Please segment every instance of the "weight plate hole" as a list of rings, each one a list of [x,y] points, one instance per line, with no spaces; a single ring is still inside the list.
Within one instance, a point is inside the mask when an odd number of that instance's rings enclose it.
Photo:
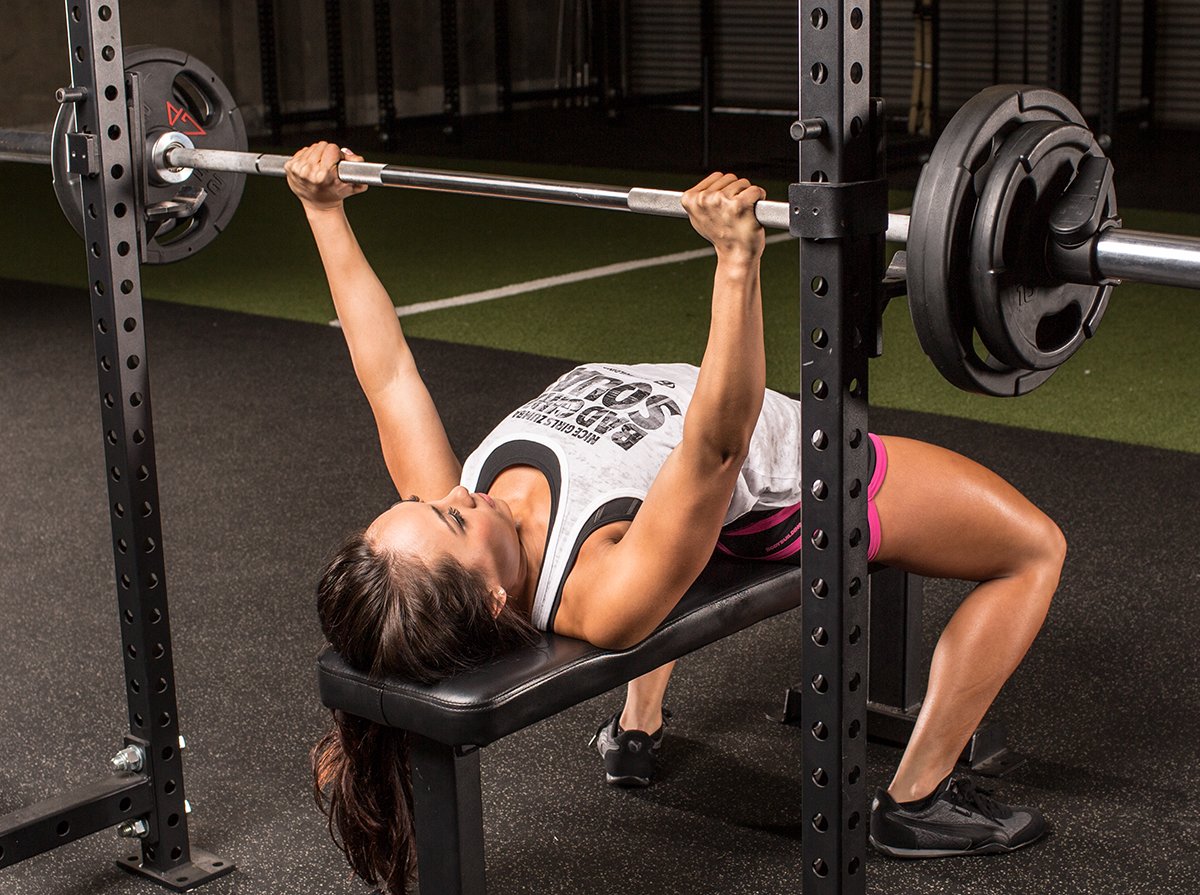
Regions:
[[[1082,310],[1079,304],[1072,302],[1057,313],[1045,316],[1039,319],[1035,333],[1035,341],[1039,350],[1045,353],[1051,353],[1064,347],[1073,340],[1082,323]]]

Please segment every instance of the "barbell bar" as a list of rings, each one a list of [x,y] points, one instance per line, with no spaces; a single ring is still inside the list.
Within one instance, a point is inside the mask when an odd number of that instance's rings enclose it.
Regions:
[[[368,162],[343,161],[338,164],[339,178],[348,183],[484,196],[623,211],[676,218],[688,217],[682,205],[682,192],[638,187],[626,187],[423,168]],[[1200,285],[1200,239],[1114,228],[1099,235],[1094,241],[1096,267],[1105,278],[1191,288]],[[283,177],[289,156],[191,147],[182,134],[170,133],[159,136],[155,142],[170,141],[157,153],[165,165],[150,174],[158,176],[193,169]],[[42,133],[0,130],[0,160],[50,164],[50,136]],[[765,228],[786,230],[789,226],[790,206],[784,201],[763,200],[756,204],[756,217]],[[886,240],[901,243],[907,242],[910,219],[906,214],[889,213]]]

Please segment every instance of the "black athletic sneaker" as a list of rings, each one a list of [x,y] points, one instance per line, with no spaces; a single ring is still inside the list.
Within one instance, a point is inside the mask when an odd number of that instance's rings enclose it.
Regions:
[[[589,744],[595,746],[602,757],[606,768],[606,780],[609,784],[626,787],[647,787],[652,781],[657,757],[662,744],[663,732],[669,713],[663,710],[664,725],[652,734],[634,730],[624,730],[619,726],[620,710],[602,724]]]
[[[898,804],[884,789],[878,791],[872,805],[870,827],[870,842],[880,853],[897,858],[933,858],[1006,853],[1033,843],[1045,835],[1047,828],[1042,814],[1034,808],[1009,806],[997,802],[968,779],[948,777],[929,797],[917,803]]]

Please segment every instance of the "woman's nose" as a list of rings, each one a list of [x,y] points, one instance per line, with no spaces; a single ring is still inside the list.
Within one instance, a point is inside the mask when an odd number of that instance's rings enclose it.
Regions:
[[[453,500],[461,501],[466,504],[471,508],[474,508],[475,504],[474,498],[470,491],[464,486],[460,485],[451,490],[449,497]]]

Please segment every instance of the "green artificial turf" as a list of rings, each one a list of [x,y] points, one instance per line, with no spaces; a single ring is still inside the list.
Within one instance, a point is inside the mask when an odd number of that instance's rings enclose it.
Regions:
[[[945,382],[921,353],[903,300],[893,302],[885,317],[885,355],[871,367],[871,403],[1187,451],[1198,451],[1200,368],[1191,356],[1200,330],[1200,304],[1192,291],[1130,283],[1117,290],[1097,338],[1035,392],[1016,401],[962,393]],[[602,265],[694,249],[704,245],[685,223],[623,213],[378,188],[352,200],[350,216],[366,252],[398,305],[463,294]],[[415,336],[577,359],[698,361],[705,341],[712,261],[706,259],[651,268],[476,305],[405,317],[405,330]],[[148,297],[326,324],[333,315],[320,265],[299,206],[280,181],[254,176],[227,232],[194,258],[175,265],[143,268],[143,292]],[[84,252],[56,206],[45,167],[0,163],[0,200],[4,205],[2,277],[69,285],[85,281]],[[788,241],[768,247],[762,267],[770,386],[794,392],[798,384],[798,275],[796,246]],[[688,186],[688,177],[491,163],[470,166],[455,162],[454,167],[555,178],[680,189]],[[1200,215],[1125,211],[1127,227],[1200,236]],[[767,184],[771,198],[784,198],[784,184]],[[438,165],[436,160],[404,159],[405,163]]]

